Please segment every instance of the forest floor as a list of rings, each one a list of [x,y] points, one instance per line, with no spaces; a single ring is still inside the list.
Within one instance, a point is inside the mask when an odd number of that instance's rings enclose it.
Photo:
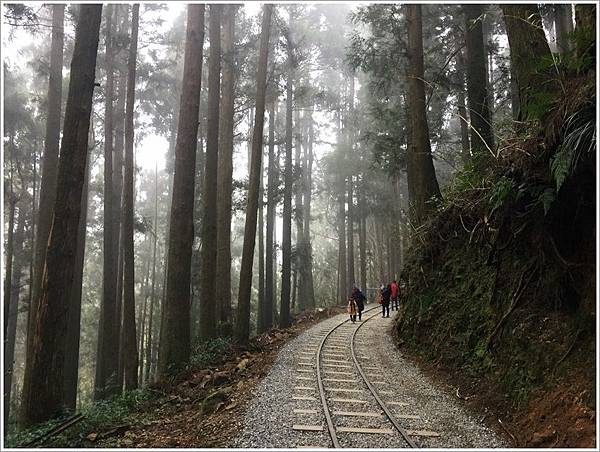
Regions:
[[[246,404],[251,399],[254,388],[268,373],[282,346],[315,324],[341,312],[337,307],[305,312],[297,316],[292,326],[285,329],[275,329],[252,339],[248,347],[230,346],[218,363],[179,377],[175,385],[154,386],[151,390],[160,395],[127,416],[120,425],[107,426],[106,430],[88,433],[81,447],[172,448],[225,447],[227,441],[235,435]]]

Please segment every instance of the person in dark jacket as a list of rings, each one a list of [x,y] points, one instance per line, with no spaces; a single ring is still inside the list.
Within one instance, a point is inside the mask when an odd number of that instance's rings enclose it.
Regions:
[[[389,283],[386,287],[382,285],[381,291],[382,307],[382,313],[383,317],[388,317],[390,316],[390,312],[389,305],[390,305],[391,289]],[[387,316],[386,314],[387,311]]]
[[[362,313],[364,309],[364,303],[366,299],[365,295],[362,292],[359,288],[355,285],[353,289],[351,297],[353,298],[356,303],[358,312],[358,320],[361,321]]]

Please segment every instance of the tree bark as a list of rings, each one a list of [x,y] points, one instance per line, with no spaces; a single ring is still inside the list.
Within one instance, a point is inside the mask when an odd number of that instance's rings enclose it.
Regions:
[[[62,81],[64,30],[64,4],[57,4],[52,6],[52,31],[50,57],[50,68],[47,101],[48,106],[42,163],[39,207],[33,271],[32,303],[29,308],[27,327],[26,367],[31,367],[32,343],[36,321],[35,316],[37,312],[41,288],[43,272],[48,244],[48,240],[53,219],[53,209],[56,198],[58,165],[59,155],[62,96]]]
[[[116,286],[115,323],[118,350],[116,372],[114,380],[109,377],[108,384],[110,393],[114,387],[114,393],[121,393],[123,385],[124,371],[124,331],[122,327],[123,309],[123,215],[122,203],[123,197],[123,176],[125,109],[126,101],[127,69],[123,64],[119,64],[118,70],[119,74],[118,83],[118,96],[114,118],[115,141],[114,148],[113,173],[113,192],[114,196],[113,205],[114,211],[113,215],[114,225],[113,238],[114,248],[113,252],[114,266],[116,270]],[[118,19],[118,33],[121,41],[127,38],[129,5],[115,5]],[[120,61],[126,61],[125,57],[120,57]],[[121,46],[119,53],[125,49]]]
[[[485,52],[484,37],[482,24],[483,20],[483,6],[476,4],[464,4],[464,9],[466,21],[465,30],[465,36],[467,60],[467,87],[471,137],[471,147],[474,152],[494,149],[494,144],[490,111],[488,103],[487,78],[487,56]]]
[[[304,242],[305,264],[303,276],[305,288],[305,298],[306,296],[305,306],[310,309],[315,307],[314,285],[313,274],[313,263],[311,233],[311,212],[312,190],[312,170],[314,159],[313,147],[314,141],[314,122],[312,114],[314,109],[314,105],[312,105],[308,119],[308,138],[304,152],[303,174],[304,182],[303,186],[304,190],[303,216],[304,222]]]
[[[81,213],[77,235],[77,243],[75,261],[75,265],[69,319],[69,323],[67,329],[67,341],[65,363],[64,386],[64,402],[66,407],[73,413],[76,408],[78,381],[80,338],[80,327],[82,296],[82,289],[86,236],[89,184],[89,179],[90,163],[88,159],[83,188],[81,203]]]
[[[134,203],[134,130],[133,117],[135,98],[136,64],[139,21],[139,4],[134,4],[132,9],[131,36],[128,61],[127,91],[125,129],[125,157],[123,191],[123,256],[124,260],[123,269],[123,323],[122,327],[124,331],[124,376],[125,390],[138,389],[138,359],[135,316],[135,294],[134,231],[133,225]]]
[[[112,40],[113,24],[112,26],[113,4],[108,4],[106,10],[106,68],[107,76],[105,106],[104,135],[104,196],[103,283],[103,294],[99,324],[94,399],[102,399],[115,392],[114,385],[118,363],[115,358],[118,354],[118,330],[116,320],[116,270],[114,254],[115,250],[114,243],[114,217],[115,209],[113,205],[115,198],[113,191],[113,108],[114,84],[114,53]],[[112,380],[112,388],[107,388],[107,383]]]
[[[457,95],[458,106],[457,106],[459,118],[461,134],[461,148],[462,152],[461,155],[464,165],[468,162],[471,156],[469,133],[469,122],[466,105],[465,94],[465,75],[464,70],[465,64],[463,52],[461,50],[457,55],[456,65],[457,69],[458,88]]]
[[[555,30],[557,47],[560,54],[565,53],[572,49],[570,35],[573,31],[573,27],[572,4],[554,4],[555,12]]]
[[[171,204],[167,270],[166,277],[166,292],[164,303],[160,339],[160,346],[157,373],[162,378],[182,367],[189,360],[190,348],[190,298],[191,260],[193,240],[194,182],[202,67],[205,5],[191,4],[187,8],[186,38],[183,77],[177,138],[175,150],[175,171],[173,179],[173,192]]]
[[[216,286],[218,290],[219,308],[218,321],[222,324],[231,322],[231,240],[233,149],[234,119],[234,85],[235,75],[234,46],[235,40],[234,36],[236,5],[225,5],[223,20],[223,39],[222,43],[223,61],[220,114],[219,123],[217,190],[217,246],[216,269]]]
[[[577,35],[576,42],[576,55],[584,62],[587,58],[586,64],[583,64],[581,70],[584,71],[595,68],[596,58],[596,4],[577,4],[575,7],[575,14]]]
[[[200,289],[200,300],[201,312],[199,337],[203,340],[213,339],[217,334],[216,322],[217,318],[216,299],[217,295],[216,278],[217,244],[217,187],[219,132],[219,112],[221,40],[221,15],[222,5],[212,3],[210,7],[209,22],[209,36],[210,44],[207,113],[206,156],[204,176],[202,234]]]
[[[250,301],[252,281],[252,268],[254,253],[258,204],[258,198],[261,174],[265,101],[266,89],[266,78],[271,20],[273,5],[267,4],[263,8],[258,66],[256,80],[257,92],[252,147],[252,152],[247,206],[241,267],[236,328],[236,338],[239,343],[247,343],[250,331]]]
[[[155,167],[154,206],[153,236],[152,269],[152,283],[151,287],[149,319],[148,320],[148,334],[145,359],[145,366],[144,383],[150,381],[150,377],[153,346],[153,321],[156,297],[156,261],[158,232],[158,170],[157,163]]]
[[[294,171],[296,180],[294,186],[295,224],[296,222],[296,244],[295,263],[293,275],[292,300],[292,305],[300,311],[305,309],[306,298],[304,281],[305,253],[304,227],[303,218],[303,197],[302,148],[302,125],[300,117],[300,113],[297,108],[294,113],[294,118],[295,130],[293,134],[295,139],[294,165],[295,169]]]
[[[432,197],[441,196],[432,160],[425,104],[423,50],[421,5],[412,4],[405,6],[408,28],[408,103],[410,122],[410,139],[407,170],[408,177],[409,195],[413,210],[413,217],[416,224],[420,224],[426,217],[431,208],[427,203]]]
[[[274,143],[275,135],[275,100],[271,100],[269,107],[268,168],[267,185],[267,210],[266,239],[265,288],[264,315],[259,333],[269,330],[273,324],[274,293],[275,295],[274,284],[275,277],[274,270],[276,262],[274,262],[274,254],[275,250],[274,245],[275,208],[277,187],[276,188],[275,157],[275,147]]]
[[[359,240],[360,262],[360,279],[361,289],[366,295],[367,281],[367,269],[366,262],[367,264],[366,247],[366,217],[367,213],[366,210],[365,187],[365,176],[363,173],[361,183],[359,187],[359,192],[358,199],[360,216],[359,214],[360,228]]]
[[[24,237],[25,211],[19,208],[19,217],[17,223],[17,229],[13,233],[15,209],[11,201],[9,223],[6,262],[6,277],[4,285],[4,301],[5,305],[4,318],[5,327],[4,336],[4,392],[3,396],[4,410],[4,431],[7,431],[10,414],[15,352],[19,297],[19,284],[22,274],[24,263],[23,249]]]
[[[551,72],[555,69],[540,70],[540,61],[552,58],[551,53],[542,26],[538,6],[534,4],[501,4],[505,21],[510,50],[511,67],[517,83],[519,96],[519,119],[523,120],[538,117],[545,109],[544,105],[547,105],[552,94],[556,89],[556,73]]]
[[[50,235],[42,286],[37,306],[32,344],[30,366],[25,369],[22,405],[22,425],[27,426],[50,419],[64,410],[63,399],[63,384],[66,344],[66,332],[69,320],[72,285],[75,264],[76,240],[80,216],[81,201],[88,149],[88,136],[91,112],[102,5],[82,4],[80,8],[79,21],[77,25],[69,88],[61,147],[53,222]]]
[[[292,223],[292,192],[293,188],[292,161],[292,150],[293,144],[292,140],[293,122],[292,116],[293,112],[293,90],[294,70],[292,42],[288,31],[287,37],[287,71],[286,94],[285,147],[284,197],[283,198],[283,220],[282,243],[282,256],[280,316],[280,327],[284,328],[290,325],[291,321],[290,317],[291,285],[291,245]]]

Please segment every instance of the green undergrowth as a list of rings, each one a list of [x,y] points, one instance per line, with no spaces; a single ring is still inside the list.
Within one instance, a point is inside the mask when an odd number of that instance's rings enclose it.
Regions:
[[[68,429],[63,433],[43,442],[43,446],[58,448],[89,447],[93,444],[86,440],[89,434],[100,433],[131,423],[139,423],[153,420],[153,410],[145,410],[165,395],[160,391],[155,391],[152,386],[132,391],[126,391],[122,394],[109,399],[94,402],[82,408],[81,412],[84,416],[83,420]],[[189,366],[177,375],[172,375],[163,385],[174,385],[186,375],[221,361],[225,353],[231,344],[231,338],[217,338],[212,340],[199,342],[193,348]],[[5,438],[5,447],[22,447],[31,441],[45,434],[68,418],[68,416],[55,419],[18,432],[9,433]],[[135,421],[130,420],[135,414]],[[31,447],[39,446],[39,442]]]
[[[510,139],[504,142],[495,157],[488,153],[475,156],[447,188],[429,221],[413,232],[412,246],[408,253],[404,274],[410,284],[404,310],[397,323],[398,336],[403,346],[425,359],[465,376],[490,382],[514,407],[524,407],[534,390],[551,386],[574,369],[582,369],[582,379],[589,382],[590,396],[586,402],[592,406],[595,395],[593,390],[595,318],[595,85],[591,77],[573,81],[566,89],[568,94],[553,106],[544,119],[526,124]]]

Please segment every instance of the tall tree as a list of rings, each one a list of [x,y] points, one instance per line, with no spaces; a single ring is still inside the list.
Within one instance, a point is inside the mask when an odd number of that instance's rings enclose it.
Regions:
[[[238,300],[238,308],[236,326],[236,338],[238,342],[244,343],[248,342],[250,331],[250,301],[252,281],[252,267],[254,255],[259,190],[261,176],[265,103],[267,66],[271,20],[273,4],[263,5],[263,15],[262,19],[258,66],[256,80],[256,103],[252,147],[252,152],[245,226],[240,275],[240,286]]]
[[[308,308],[315,308],[315,302],[313,272],[313,257],[311,237],[311,213],[312,191],[312,170],[314,159],[313,146],[315,138],[314,135],[314,121],[313,116],[314,106],[312,104],[307,117],[308,127],[308,135],[305,146],[302,176],[304,180],[303,184],[304,192],[303,214],[304,224],[304,244],[303,251],[305,263],[303,267],[304,293],[306,298],[305,305]]]
[[[347,182],[347,248],[347,256],[348,260],[347,273],[347,290],[351,290],[352,286],[355,282],[354,251],[354,216],[353,175],[351,170],[348,175]],[[349,154],[350,167],[353,165],[353,160],[354,126],[355,128],[354,117],[354,88],[355,90],[354,72],[349,75],[350,79],[348,97],[348,105],[345,136],[347,145],[347,151]]]
[[[107,76],[105,99],[104,140],[104,192],[103,285],[102,300],[98,334],[98,346],[95,381],[95,399],[101,399],[114,392],[118,362],[115,358],[118,354],[118,328],[116,318],[116,271],[114,254],[116,250],[114,246],[114,217],[115,210],[113,206],[114,199],[113,188],[113,140],[114,136],[113,123],[114,67],[113,24],[113,4],[108,4],[105,11],[106,25],[106,63],[105,68]]]
[[[541,63],[552,59],[549,46],[545,36],[538,7],[536,4],[501,4],[505,22],[510,49],[511,69],[515,77],[518,88],[519,106],[519,119],[526,119],[532,117],[537,117],[546,110],[551,94],[556,90],[556,73],[551,72],[555,69],[544,69]]]
[[[6,251],[6,269],[4,285],[4,374],[3,400],[4,408],[4,429],[7,430],[10,412],[15,350],[19,295],[18,284],[21,275],[21,269],[18,260],[24,241],[23,232],[25,220],[25,211],[19,208],[19,218],[16,232],[14,230],[16,199],[11,187],[9,202],[9,220]]]
[[[158,370],[159,377],[164,377],[187,362],[190,354],[190,298],[191,260],[193,235],[194,186],[202,65],[204,34],[204,22],[205,6],[200,4],[190,4],[187,8],[186,38],[183,77],[175,153],[175,170],[173,180],[173,192],[171,206],[166,285],[166,295],[164,299],[164,312],[161,330]]]
[[[211,4],[209,14],[209,38],[210,44],[209,59],[207,118],[206,149],[206,158],[204,172],[203,211],[201,241],[202,241],[201,258],[200,295],[201,315],[199,337],[203,339],[210,339],[216,336],[216,294],[217,226],[217,184],[219,133],[219,115],[221,40],[221,20],[222,4]]]
[[[62,78],[64,35],[64,4],[52,5],[52,33],[50,53],[50,68],[47,101],[48,109],[47,114],[40,191],[39,195],[40,201],[37,222],[37,239],[35,243],[35,248],[31,298],[33,304],[29,307],[26,361],[26,368],[31,366],[30,360],[32,355],[35,319],[38,308],[37,304],[39,300],[50,229],[53,219],[53,209],[56,198],[60,135],[62,95]]]
[[[37,306],[31,352],[30,366],[26,367],[23,390],[21,423],[26,426],[47,420],[63,411],[63,378],[65,361],[66,333],[70,312],[70,306],[77,240],[72,239],[77,236],[88,147],[88,136],[91,112],[102,5],[81,4],[77,26],[60,154],[56,199],[52,227],[50,233],[42,286]]]
[[[467,61],[466,65],[468,101],[470,123],[471,147],[473,151],[493,150],[494,144],[490,111],[488,103],[487,80],[486,70],[487,60],[484,43],[484,38],[482,26],[483,20],[483,6],[478,4],[464,4],[464,9],[466,21],[465,36]]]
[[[461,154],[463,162],[465,163],[469,160],[471,155],[470,146],[468,121],[468,117],[466,105],[465,90],[465,75],[464,70],[465,64],[463,52],[459,51],[457,54],[456,62],[457,92],[457,107],[459,118],[461,134],[461,148],[462,152]]]
[[[267,196],[266,247],[265,278],[265,294],[263,318],[259,332],[260,333],[269,329],[272,327],[275,289],[274,284],[275,275],[274,270],[274,234],[276,191],[277,193],[275,167],[276,169],[275,158],[275,99],[270,99],[269,110],[268,160],[267,179]]]
[[[132,9],[131,36],[128,60],[127,94],[126,105],[125,136],[125,156],[123,198],[123,246],[124,268],[123,291],[123,305],[124,355],[125,386],[126,390],[136,389],[138,384],[138,354],[137,350],[135,314],[134,235],[133,219],[134,215],[134,127],[133,118],[135,99],[136,66],[139,20],[139,4],[134,4]]]
[[[408,100],[410,140],[408,150],[407,175],[410,201],[413,209],[413,216],[415,221],[418,225],[424,220],[429,209],[427,203],[433,196],[441,196],[432,159],[425,104],[422,21],[421,5],[411,4],[405,6],[408,29],[408,91],[407,96]]]
[[[555,30],[557,47],[560,53],[564,53],[572,49],[570,36],[573,31],[573,25],[572,4],[554,4],[555,16]]]
[[[285,327],[289,326],[291,321],[290,317],[291,285],[291,263],[292,205],[292,189],[293,181],[292,168],[293,128],[293,88],[295,61],[294,60],[294,45],[291,35],[291,22],[293,15],[293,10],[290,10],[290,23],[285,34],[287,46],[287,57],[286,104],[285,129],[285,159],[284,182],[283,213],[282,250],[282,271],[280,311],[280,326]]]
[[[152,265],[152,278],[150,307],[148,325],[148,335],[145,361],[145,373],[144,382],[148,382],[150,379],[153,345],[153,322],[156,297],[156,262],[158,233],[158,168],[156,163],[155,169],[154,200],[153,240]]]
[[[233,147],[234,117],[234,86],[235,72],[234,37],[236,5],[227,5],[224,7],[223,26],[224,30],[222,44],[223,62],[220,113],[219,123],[218,162],[217,181],[218,185],[217,198],[217,247],[216,270],[216,285],[219,289],[218,303],[219,305],[218,320],[221,324],[230,322],[231,316],[231,233],[232,199]]]
[[[82,293],[83,273],[85,253],[88,200],[90,163],[88,159],[83,188],[81,203],[81,212],[77,234],[77,242],[74,273],[70,307],[69,322],[67,328],[67,340],[65,361],[64,382],[64,404],[72,413],[76,408],[79,368],[80,329],[81,317]],[[89,147],[94,147],[92,142]]]
[[[341,108],[338,113],[338,134],[337,132],[338,141],[336,153],[338,169],[336,186],[338,207],[337,218],[338,240],[338,303],[343,306],[346,302],[348,294],[347,280],[346,225],[346,188],[344,172],[345,170],[345,155],[343,147],[341,143],[343,136],[341,129],[342,113]]]

